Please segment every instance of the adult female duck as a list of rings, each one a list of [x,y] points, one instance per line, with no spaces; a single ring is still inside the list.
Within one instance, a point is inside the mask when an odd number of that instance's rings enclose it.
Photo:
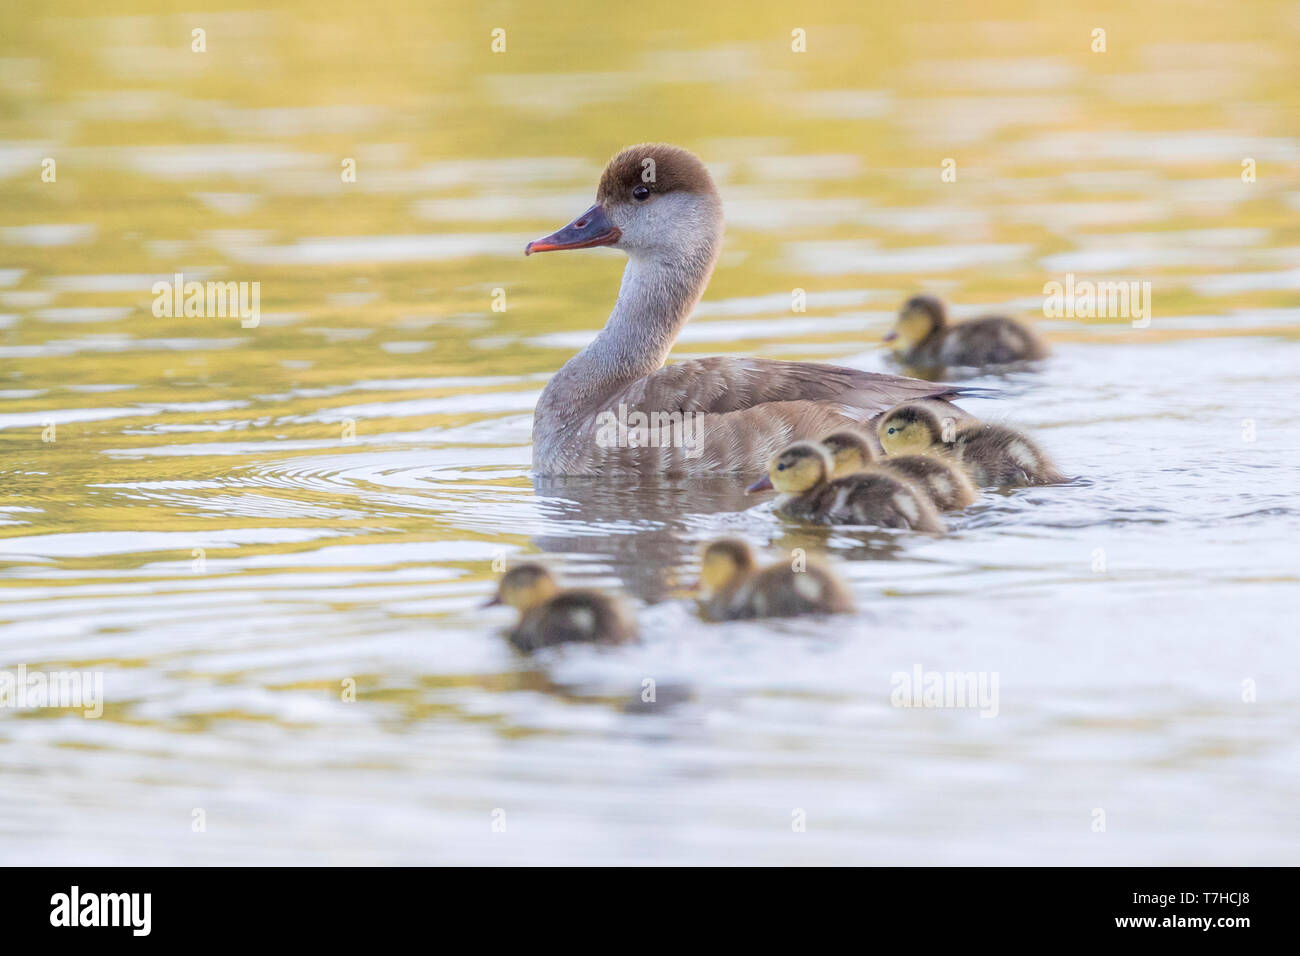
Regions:
[[[665,144],[646,144],[625,149],[610,161],[599,182],[596,204],[558,232],[527,244],[525,253],[613,246],[629,255],[618,298],[603,331],[549,381],[534,411],[533,464],[537,475],[702,475],[761,471],[774,453],[797,439],[813,439],[841,427],[865,424],[900,402],[929,398],[943,400],[958,394],[952,386],[829,365],[735,357],[697,359],[664,366],[672,345],[704,291],[719,254],[723,231],[722,203],[705,165],[689,151]]]

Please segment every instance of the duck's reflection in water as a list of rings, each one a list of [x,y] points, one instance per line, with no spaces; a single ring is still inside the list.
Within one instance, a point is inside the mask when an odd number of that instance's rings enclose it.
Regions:
[[[901,557],[904,552],[903,543],[907,535],[920,532],[881,529],[857,526],[842,526],[832,527],[782,522],[782,528],[768,541],[772,550],[790,553],[797,548],[809,553],[828,554],[830,560],[891,560]]]
[[[704,542],[723,536],[740,537],[765,552],[763,562],[799,549],[812,555],[831,551],[830,560],[890,560],[901,554],[905,533],[859,528],[827,527],[789,523],[760,506],[764,499],[744,494],[745,481],[733,476],[704,479],[588,478],[534,478],[534,494],[545,499],[548,520],[572,524],[572,528],[534,536],[534,544],[545,553],[594,557],[600,574],[615,577],[623,592],[650,605],[673,600],[693,603],[688,590],[696,581],[700,548]],[[535,690],[577,702],[601,702],[630,714],[663,715],[694,698],[695,690],[688,682],[659,683],[654,703],[645,703],[638,688],[625,695],[554,680],[546,663],[535,658],[527,672]],[[569,568],[581,576],[581,568]]]
[[[693,582],[701,543],[725,535],[740,537],[760,548],[790,554],[797,548],[816,555],[829,551],[832,559],[891,560],[901,553],[904,534],[870,529],[792,524],[757,506],[764,500],[744,493],[745,482],[732,475],[713,478],[534,478],[534,494],[547,500],[549,520],[574,523],[572,534],[552,533],[534,536],[534,544],[547,553],[602,556],[625,592],[651,605],[680,595]]]
[[[626,592],[648,603],[659,603],[690,584],[690,572],[700,540],[721,532],[716,516],[742,513],[756,504],[754,497],[745,495],[743,482],[729,477],[703,479],[587,478],[534,478],[534,494],[548,499],[548,516],[551,521],[573,522],[573,533],[544,534],[533,538],[536,545],[547,553],[602,555]],[[754,521],[754,528],[762,528],[762,521]]]

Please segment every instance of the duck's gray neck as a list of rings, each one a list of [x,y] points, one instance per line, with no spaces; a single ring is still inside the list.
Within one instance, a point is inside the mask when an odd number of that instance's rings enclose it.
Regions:
[[[566,363],[549,382],[538,404],[536,418],[541,423],[550,411],[574,418],[592,410],[591,403],[598,403],[620,388],[659,369],[665,363],[673,344],[707,286],[717,255],[716,244],[708,244],[694,253],[670,260],[651,256],[631,256],[624,272],[618,299],[604,328],[590,344]]]

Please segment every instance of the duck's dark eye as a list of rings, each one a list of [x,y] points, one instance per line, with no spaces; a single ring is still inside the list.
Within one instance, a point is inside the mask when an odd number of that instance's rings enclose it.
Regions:
[[[888,434],[895,434],[897,428],[891,427],[888,430]]]
[[[787,465],[783,464],[778,464],[777,466],[777,470],[780,471],[784,471]]]
[[[638,201],[642,202],[648,199],[651,193],[649,187],[645,185],[638,185],[632,192],[633,197]]]

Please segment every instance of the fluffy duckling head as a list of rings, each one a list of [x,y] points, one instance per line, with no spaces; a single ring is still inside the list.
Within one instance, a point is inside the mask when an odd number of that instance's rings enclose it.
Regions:
[[[857,473],[875,461],[877,455],[864,436],[850,430],[840,430],[824,437],[821,443],[830,454],[833,464],[832,478],[838,478]]]
[[[891,344],[895,352],[904,353],[921,344],[935,332],[944,328],[947,323],[946,309],[941,299],[932,295],[917,295],[907,300],[901,308],[894,327],[885,335],[884,341]]]
[[[500,580],[495,597],[488,602],[488,606],[505,604],[521,612],[525,612],[543,603],[553,597],[559,590],[555,577],[547,568],[537,562],[527,562],[510,569]]]
[[[830,454],[821,445],[811,442],[802,441],[794,443],[775,455],[770,462],[767,475],[757,481],[746,490],[750,493],[774,488],[784,494],[799,494],[807,491],[828,479],[834,469]]]
[[[946,440],[944,423],[932,409],[918,404],[905,404],[895,407],[883,416],[878,427],[878,433],[882,447],[889,456],[924,453]]]
[[[700,587],[701,596],[708,599],[754,571],[756,564],[752,551],[745,542],[732,538],[724,538],[711,543],[704,549],[701,560]]]

